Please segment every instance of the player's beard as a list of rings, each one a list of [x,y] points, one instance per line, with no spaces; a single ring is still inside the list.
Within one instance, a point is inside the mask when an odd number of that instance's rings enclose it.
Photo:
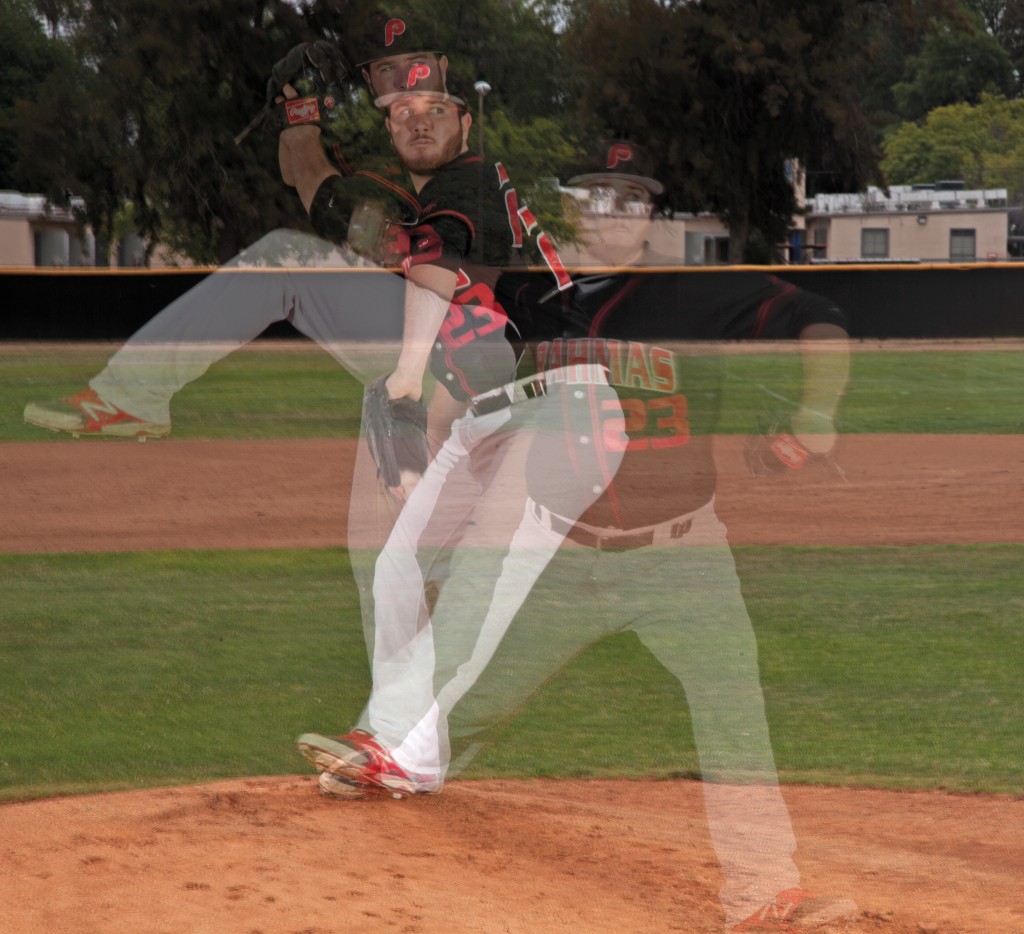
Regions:
[[[402,154],[402,160],[408,170],[415,173],[422,174],[432,173],[452,161],[462,152],[463,146],[461,124],[447,140],[442,143],[439,150],[418,152],[414,149],[410,152]]]

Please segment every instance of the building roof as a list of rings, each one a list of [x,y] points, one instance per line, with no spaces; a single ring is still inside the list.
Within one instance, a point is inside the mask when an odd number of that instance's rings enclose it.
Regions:
[[[953,210],[1008,210],[1007,189],[988,189],[968,190],[964,188],[945,187],[948,183],[927,186],[917,185],[890,186],[887,192],[873,186],[863,193],[819,194],[808,200],[807,208],[810,215],[918,212]]]
[[[37,194],[26,194],[3,189],[0,193],[0,218],[13,218],[27,220],[72,221],[76,219],[71,210],[53,205],[45,196]],[[75,207],[84,207],[84,202],[81,198],[71,197],[71,204]]]

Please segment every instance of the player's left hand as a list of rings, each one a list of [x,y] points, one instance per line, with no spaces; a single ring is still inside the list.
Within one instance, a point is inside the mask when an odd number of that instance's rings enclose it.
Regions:
[[[791,424],[792,435],[796,440],[812,457],[828,455],[834,449],[837,439],[834,423],[828,416],[802,405],[792,417]]]
[[[305,125],[324,126],[345,98],[347,80],[352,70],[335,43],[321,40],[294,46],[287,55],[273,66],[266,93],[267,106],[273,108],[273,127],[278,132]]]
[[[823,465],[832,469],[845,481],[846,477],[833,455],[836,439],[836,433],[830,421],[825,425],[818,414],[801,409],[793,417],[792,421],[780,416],[765,416],[759,419],[744,445],[744,458],[749,471],[755,478],[795,473],[811,465]]]
[[[419,400],[408,397],[391,398],[386,385],[386,377],[382,376],[373,381],[364,393],[363,420],[369,449],[378,470],[378,475],[391,496],[401,502],[410,494],[426,468],[428,460],[428,449],[426,435],[427,416],[425,407]]]

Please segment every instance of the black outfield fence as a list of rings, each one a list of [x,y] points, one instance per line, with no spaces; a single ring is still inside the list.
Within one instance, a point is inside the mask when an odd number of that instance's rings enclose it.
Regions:
[[[1024,336],[1024,263],[1014,264],[851,266],[810,266],[703,268],[644,272],[649,275],[761,276],[768,273],[834,300],[847,314],[852,338],[991,338]],[[212,273],[210,269],[208,270],[104,271],[0,270],[4,300],[0,317],[0,340],[124,340],[160,311]],[[298,274],[341,276],[350,275],[391,275],[383,271],[353,270],[349,271],[305,271]],[[270,280],[280,274],[270,270],[220,270],[217,275],[267,275],[269,290],[274,288]],[[296,334],[284,321],[264,333],[278,337]]]

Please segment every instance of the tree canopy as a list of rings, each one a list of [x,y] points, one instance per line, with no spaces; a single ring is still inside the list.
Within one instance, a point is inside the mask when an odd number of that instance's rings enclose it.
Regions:
[[[63,44],[49,41],[28,0],[7,0],[0,4],[0,189],[22,189],[32,186],[33,180],[19,170],[15,112],[16,101],[33,102],[37,99],[40,88],[50,75],[71,66]]]
[[[592,123],[644,144],[661,155],[663,179],[673,193],[673,206],[711,209],[724,215],[730,227],[730,259],[737,262],[748,255],[748,238],[757,231],[762,245],[781,241],[795,209],[794,191],[786,176],[786,163],[795,158],[855,187],[876,176],[877,151],[868,120],[855,94],[857,72],[867,60],[862,38],[877,5],[841,0],[739,3],[721,0],[666,4],[651,0],[593,3],[570,30],[569,45],[580,81],[580,107]]]
[[[994,36],[985,31],[979,22],[965,29],[958,29],[954,23],[946,23],[927,36],[920,52],[908,61],[906,78],[893,86],[893,93],[900,116],[906,120],[920,119],[936,108],[958,102],[977,103],[984,93],[1013,95],[1016,83],[1014,69],[1009,55]]]
[[[971,189],[1006,188],[1011,201],[1019,202],[1024,196],[1024,99],[1008,100],[1003,97],[984,95],[978,104],[959,103],[939,108],[931,112],[923,124],[907,122],[894,129],[885,140],[883,167],[889,182],[900,184],[931,182],[941,179],[962,179]]]
[[[964,5],[978,16],[986,31],[997,40],[1006,53],[1015,71],[1016,86],[1015,93],[1019,96],[1024,89],[1024,0],[964,0]]]
[[[260,90],[282,47],[305,29],[302,20],[291,5],[273,0],[95,0],[87,4],[66,45],[74,58],[69,66],[51,74],[40,88],[36,105],[20,100],[17,105],[21,171],[56,202],[70,191],[85,198],[88,223],[105,239],[121,207],[131,202],[142,235],[160,240],[200,261],[225,261],[261,231],[296,217],[293,197],[283,190],[276,173],[271,140],[249,147],[234,147],[233,136],[263,102]]]
[[[799,159],[814,190],[856,190],[869,182],[965,175],[982,164],[968,139],[927,147],[950,106],[983,114],[1018,97],[1024,56],[1024,0],[497,0],[404,0],[402,13],[423,21],[466,85],[486,79],[486,149],[500,154],[521,177],[565,176],[600,139],[621,135],[646,146],[656,156],[671,208],[718,211],[731,226],[731,259],[766,259],[770,246],[784,237],[796,204],[786,167]],[[0,185],[44,192],[59,204],[75,193],[85,200],[87,222],[105,239],[128,207],[141,233],[203,262],[222,262],[271,228],[306,222],[296,197],[279,182],[274,135],[256,133],[240,148],[232,138],[262,105],[270,66],[297,42],[326,36],[347,45],[354,25],[381,4],[376,0],[2,0],[0,18]],[[390,151],[382,120],[356,88],[337,131],[347,139],[346,155],[356,162]],[[1015,154],[985,150],[983,172],[1011,171]]]

